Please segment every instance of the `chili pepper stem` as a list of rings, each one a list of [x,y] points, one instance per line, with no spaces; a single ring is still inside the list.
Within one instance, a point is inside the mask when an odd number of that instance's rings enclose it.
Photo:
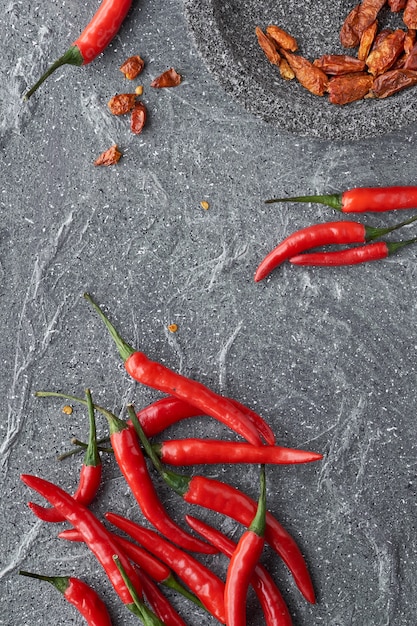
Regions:
[[[53,63],[39,79],[29,90],[24,96],[23,98],[26,102],[41,85],[55,70],[64,65],[67,64],[78,66],[81,66],[83,63],[83,59],[79,50],[77,46],[72,46],[60,57]]]
[[[62,576],[51,576],[43,575],[36,573],[30,572],[23,570],[19,570],[18,574],[24,576],[34,578],[40,580],[46,581],[54,585],[61,593],[65,593],[65,592],[69,585],[69,581],[68,577]]]
[[[101,461],[99,453],[98,448],[96,437],[96,425],[94,411],[94,405],[92,399],[91,392],[88,388],[85,393],[86,393],[86,398],[88,410],[89,422],[89,428],[90,426],[88,443],[85,455],[84,462],[85,465],[95,466],[99,465]]]
[[[92,306],[104,323],[108,330],[115,343],[121,357],[124,362],[132,355],[135,351],[130,345],[126,343],[117,330],[110,321],[103,311],[99,306],[93,299],[90,294],[86,293],[84,295],[85,298]]]
[[[283,202],[316,203],[323,204],[331,207],[339,211],[342,211],[342,194],[331,194],[329,195],[312,195],[302,196],[283,198],[274,198],[266,200],[265,203],[268,204]]]
[[[257,534],[258,536],[263,537],[265,533],[266,523],[266,485],[265,470],[265,466],[266,465],[262,464],[260,470],[260,493],[259,497],[257,510],[254,518],[248,529],[249,530]]]

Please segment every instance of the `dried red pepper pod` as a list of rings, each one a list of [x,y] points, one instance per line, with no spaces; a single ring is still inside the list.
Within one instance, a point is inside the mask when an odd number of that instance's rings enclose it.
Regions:
[[[98,55],[104,51],[119,30],[132,4],[132,0],[102,0],[101,5],[91,20],[79,36],[65,53],[52,64],[35,84],[29,90],[23,98],[27,101],[46,79],[57,69],[66,64],[78,66],[86,65],[94,60]]]
[[[390,186],[386,187],[361,187],[350,189],[338,194],[322,195],[311,195],[282,198],[273,198],[265,201],[266,203],[285,202],[316,203],[326,205],[343,213],[347,213],[382,212],[399,209],[408,209],[417,207],[417,186]]]
[[[342,266],[359,264],[384,259],[393,254],[403,247],[415,243],[417,238],[399,242],[374,242],[364,246],[360,246],[336,251],[308,253],[298,255],[290,259],[290,262],[295,265],[310,266]]]
[[[239,434],[248,441],[256,445],[260,445],[262,440],[257,428],[247,415],[240,410],[231,402],[213,391],[201,383],[182,375],[159,363],[152,361],[142,352],[136,351],[124,341],[101,309],[94,301],[88,293],[83,294],[99,315],[109,331],[124,362],[125,368],[134,380],[188,402],[199,408],[203,414],[210,415],[224,424]]]
[[[288,236],[263,259],[256,270],[254,278],[255,282],[261,281],[283,262],[309,249],[320,246],[334,244],[365,243],[398,229],[417,220],[417,215],[392,227],[379,228],[365,225],[355,221],[337,221],[320,224],[315,224],[299,230]]]
[[[49,582],[59,591],[63,594],[66,600],[75,607],[84,618],[89,626],[111,626],[112,622],[106,606],[97,593],[88,585],[83,581],[75,577],[61,576],[48,576],[21,570],[20,569],[19,574],[25,576]]]
[[[262,464],[260,474],[260,494],[256,513],[248,528],[241,537],[232,555],[227,572],[225,587],[225,606],[227,626],[246,626],[246,605],[248,589],[264,548],[266,520],[266,497],[265,468]]]
[[[94,408],[91,396],[90,390],[86,389],[86,402],[88,407],[89,423],[90,427],[89,434],[89,440],[80,474],[79,484],[73,496],[75,500],[79,501],[86,505],[90,504],[96,496],[101,483],[102,469],[102,465],[96,439],[96,427],[94,413]],[[55,509],[51,508],[43,507],[34,503],[29,503],[31,509],[38,518],[48,522],[62,522],[66,518]]]
[[[270,574],[262,564],[258,563],[255,569],[251,582],[262,608],[267,626],[292,626],[291,616],[282,595]],[[186,514],[186,520],[189,525],[204,538],[215,546],[224,554],[230,558],[236,548],[236,544],[219,530],[192,516]]]

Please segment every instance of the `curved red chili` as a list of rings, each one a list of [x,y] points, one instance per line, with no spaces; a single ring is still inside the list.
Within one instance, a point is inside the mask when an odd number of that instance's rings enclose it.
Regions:
[[[24,99],[28,100],[44,81],[58,68],[66,64],[81,66],[92,62],[98,55],[104,51],[119,30],[132,4],[132,0],[102,0],[101,5],[89,23],[67,51],[51,65],[30,90],[25,94]]]
[[[112,622],[106,606],[97,593],[88,585],[83,581],[75,577],[59,576],[47,576],[21,570],[20,569],[19,574],[25,576],[49,582],[64,595],[65,599],[76,608],[85,619],[89,626],[111,626]]]
[[[417,186],[389,186],[387,187],[361,187],[350,189],[338,194],[322,195],[311,195],[282,198],[272,198],[265,203],[284,202],[299,202],[324,204],[344,213],[382,212],[399,209],[408,209],[417,207]]]
[[[90,391],[86,389],[86,399],[88,410],[90,428],[88,444],[80,474],[78,487],[73,495],[74,499],[86,505],[90,504],[96,496],[101,483],[102,471],[102,465],[96,439],[96,429],[93,404]],[[65,517],[58,513],[57,509],[44,507],[33,503],[29,503],[31,509],[36,516],[46,522],[60,522],[64,521]]]
[[[316,461],[323,458],[322,454],[302,450],[270,445],[257,446],[244,442],[225,441],[199,438],[187,438],[178,440],[168,440],[152,445],[162,462],[175,466],[182,466],[202,464],[226,464],[249,463],[274,464],[296,464]]]
[[[205,608],[223,624],[225,620],[224,609],[224,584],[218,576],[192,556],[170,542],[152,530],[144,527],[118,514],[108,512],[104,515],[109,522],[127,534],[136,541],[147,548],[150,552],[159,558],[170,567],[189,588],[201,601]]]
[[[292,257],[312,248],[325,245],[334,244],[365,243],[390,232],[417,219],[417,215],[409,220],[393,227],[385,228],[370,227],[354,221],[337,221],[320,224],[315,224],[299,230],[288,236],[265,257],[256,270],[254,279],[257,283],[262,280],[279,265]]]
[[[251,582],[262,608],[267,626],[292,626],[292,620],[287,606],[279,590],[272,577],[262,564],[258,563],[255,569]],[[192,516],[186,514],[186,520],[190,527],[211,543],[223,553],[230,558],[236,548],[236,544],[219,530]]]
[[[163,392],[187,401],[200,409],[201,413],[212,416],[233,430],[251,443],[259,445],[263,442],[257,428],[244,412],[240,410],[228,400],[213,391],[201,383],[184,376],[159,363],[150,360],[144,353],[136,351],[125,342],[97,304],[93,300],[89,294],[84,294],[86,298],[97,312],[109,331],[125,364],[126,371],[137,381]]]
[[[168,514],[159,497],[148,471],[146,461],[134,429],[126,423],[106,410],[105,415],[108,420],[110,428],[110,438],[116,461],[130,488],[143,514],[150,523],[173,542],[188,550],[205,553],[213,553],[213,547],[190,535],[180,528]]]
[[[290,262],[295,265],[312,266],[342,266],[351,265],[374,261],[384,259],[393,254],[399,249],[405,246],[416,242],[417,238],[400,242],[376,242],[361,246],[336,251],[309,253],[302,254],[291,258]]]
[[[139,570],[139,575],[143,588],[144,594],[155,614],[158,616],[165,626],[187,626],[185,622],[159,588],[157,584],[143,571]]]
[[[263,551],[265,540],[264,536],[266,524],[266,498],[265,469],[262,465],[260,475],[260,494],[255,515],[247,530],[243,533],[232,555],[227,571],[225,587],[225,606],[227,626],[246,626],[246,608],[248,589]]]
[[[65,517],[80,533],[84,541],[106,572],[110,581],[123,603],[133,612],[137,615],[137,609],[130,593],[126,586],[112,556],[118,554],[128,575],[139,595],[143,594],[141,584],[134,567],[113,540],[111,535],[105,527],[89,509],[59,487],[48,481],[36,476],[26,474],[22,474],[21,479],[27,486],[41,495]]]

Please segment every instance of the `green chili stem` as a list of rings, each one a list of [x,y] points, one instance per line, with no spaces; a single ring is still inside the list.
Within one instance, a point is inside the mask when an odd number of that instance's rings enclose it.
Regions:
[[[117,330],[113,325],[100,307],[87,292],[84,295],[85,298],[92,306],[104,323],[108,330],[115,343],[121,357],[124,362],[132,355],[135,351],[130,345],[126,343]]]
[[[249,527],[249,530],[257,534],[258,536],[263,537],[265,532],[266,522],[266,488],[265,469],[265,465],[262,463],[260,471],[260,492],[256,514]]]
[[[378,238],[401,228],[412,223],[417,220],[417,215],[410,218],[390,227],[380,228],[365,226],[366,234],[366,240],[369,241]]]
[[[89,428],[90,426],[88,443],[84,459],[84,465],[93,466],[97,466],[101,464],[100,454],[99,454],[96,436],[96,427],[94,407],[91,394],[91,392],[88,388],[86,391],[86,397],[88,410],[89,420]]]
[[[81,66],[83,63],[83,59],[80,51],[77,46],[72,46],[48,68],[44,74],[40,78],[28,91],[23,98],[24,100],[28,100],[33,94],[48,77],[57,69],[62,66],[66,64]]]
[[[55,586],[61,593],[65,593],[70,583],[69,581],[69,577],[63,576],[51,576],[43,575],[36,573],[29,572],[24,570],[19,570],[19,575],[25,576],[37,579],[48,582]]]
[[[333,194],[329,195],[312,195],[302,196],[283,198],[274,198],[266,200],[265,203],[270,204],[272,203],[283,202],[317,203],[326,205],[331,207],[339,211],[343,210],[342,209],[342,194]]]
[[[88,446],[88,443],[82,441],[74,437],[71,441],[72,444],[77,447],[77,450],[72,450],[65,453],[63,454],[72,454],[79,451],[79,449],[85,450]],[[106,447],[98,445],[97,444],[97,449],[99,452],[111,454],[114,453],[113,448],[111,447]],[[108,437],[104,439],[107,441],[110,439]],[[98,444],[99,440],[97,440]]]

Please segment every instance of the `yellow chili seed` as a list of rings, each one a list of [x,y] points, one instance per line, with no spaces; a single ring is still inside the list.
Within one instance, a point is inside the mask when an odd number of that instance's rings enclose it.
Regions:
[[[201,206],[204,210],[208,210],[209,208],[209,203],[206,201],[204,200],[200,202]]]
[[[67,415],[71,415],[73,411],[73,408],[69,405],[65,405],[62,410],[63,413]]]
[[[178,328],[178,325],[174,323],[168,325],[168,330],[173,333],[177,332]]]

